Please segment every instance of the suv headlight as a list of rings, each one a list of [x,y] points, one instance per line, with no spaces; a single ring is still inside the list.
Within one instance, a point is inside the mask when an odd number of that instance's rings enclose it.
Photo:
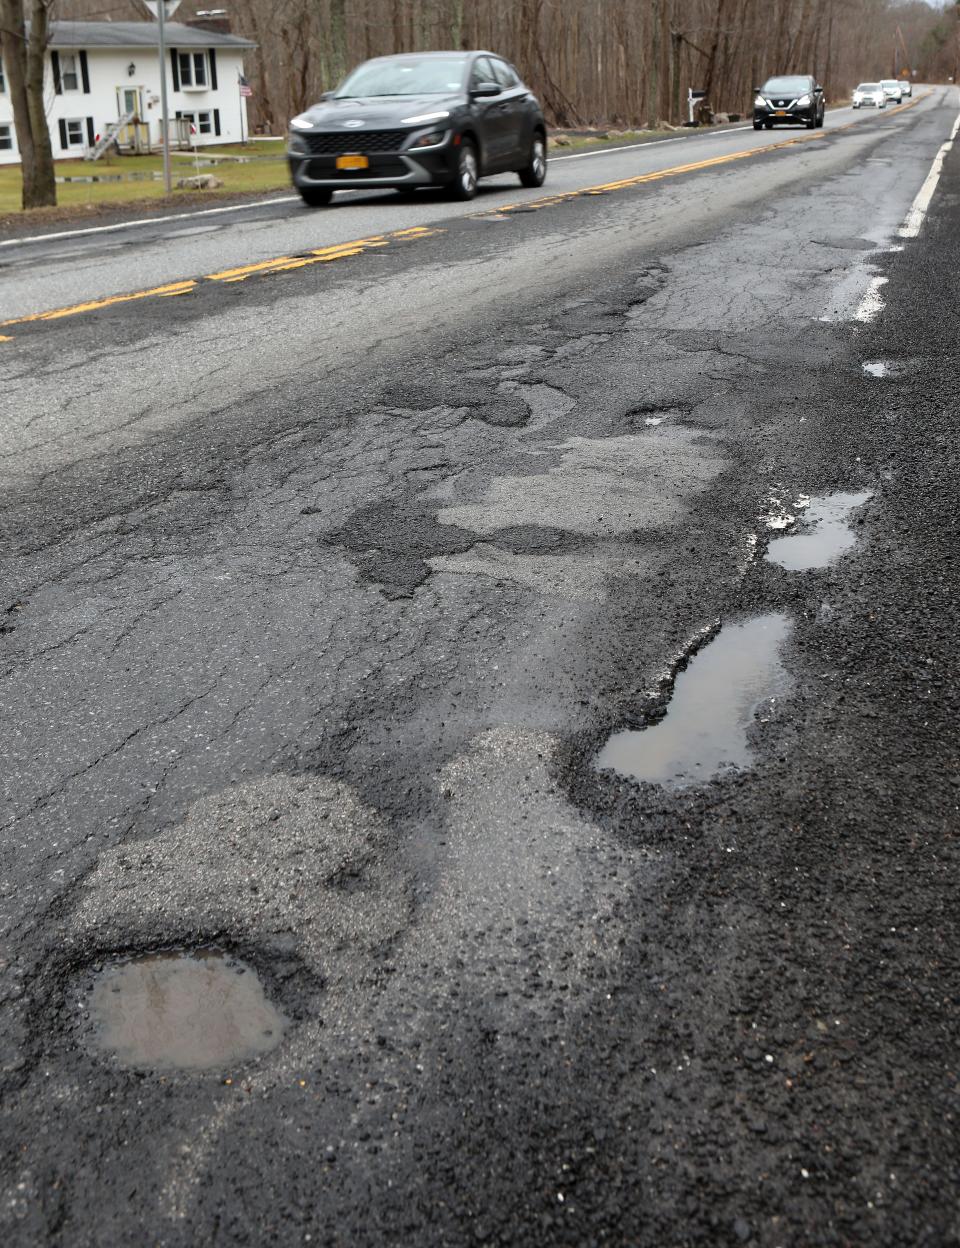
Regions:
[[[810,105],[811,101],[811,97],[808,93],[799,98],[796,102],[797,106],[802,107],[806,107]]]
[[[758,94],[755,98],[754,106],[762,108],[767,106],[763,96]]]
[[[447,132],[443,130],[436,130],[420,136],[410,146],[410,150],[421,148],[437,146],[442,143]]]

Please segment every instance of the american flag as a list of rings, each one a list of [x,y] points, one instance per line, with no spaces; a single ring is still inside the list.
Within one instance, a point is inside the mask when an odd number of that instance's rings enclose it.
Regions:
[[[239,85],[239,90],[241,97],[250,98],[253,94],[253,90],[244,76],[241,74],[238,79]]]

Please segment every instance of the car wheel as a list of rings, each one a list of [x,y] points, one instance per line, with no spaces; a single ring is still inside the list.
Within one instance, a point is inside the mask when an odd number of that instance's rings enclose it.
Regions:
[[[755,119],[753,123],[753,128],[756,130],[760,130],[763,126],[763,121]]]
[[[807,129],[810,130],[814,129],[816,126],[816,117],[812,116],[805,124]]]
[[[771,121],[767,121],[763,124],[767,130],[772,130],[774,127],[774,123]]]
[[[525,187],[535,188],[543,185],[546,179],[547,163],[545,143],[543,135],[537,131],[533,138],[528,163],[518,171],[520,182]]]
[[[456,200],[465,201],[473,199],[477,191],[478,167],[477,150],[472,140],[464,138],[458,150],[457,172],[454,180],[449,187],[450,196]]]
[[[300,187],[299,192],[304,203],[309,207],[320,207],[329,205],[331,201],[333,192],[329,189]]]

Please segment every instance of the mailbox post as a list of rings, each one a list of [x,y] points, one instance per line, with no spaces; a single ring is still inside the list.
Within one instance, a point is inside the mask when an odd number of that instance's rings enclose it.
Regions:
[[[698,102],[706,97],[707,91],[688,88],[688,118],[690,126],[695,123],[695,108]]]

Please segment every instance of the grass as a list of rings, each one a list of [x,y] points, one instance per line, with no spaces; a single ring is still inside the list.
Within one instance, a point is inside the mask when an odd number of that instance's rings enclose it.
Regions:
[[[124,181],[96,183],[73,182],[59,183],[57,187],[58,207],[65,208],[120,204],[165,197],[163,178],[135,180],[128,175],[162,173],[162,157],[158,154],[147,156],[111,156],[92,162],[68,160],[54,162],[57,176],[123,175]],[[290,181],[283,144],[252,142],[247,145],[236,144],[198,148],[200,160],[216,155],[251,156],[249,163],[230,160],[214,165],[201,165],[199,172],[213,174],[225,184],[220,191],[205,192],[208,197],[249,192],[262,192],[289,187]],[[21,172],[19,166],[1,166],[0,171],[0,215],[20,213],[21,193]],[[191,176],[196,172],[192,152],[173,152],[171,163],[174,186],[178,178]],[[51,211],[40,209],[37,213]]]

